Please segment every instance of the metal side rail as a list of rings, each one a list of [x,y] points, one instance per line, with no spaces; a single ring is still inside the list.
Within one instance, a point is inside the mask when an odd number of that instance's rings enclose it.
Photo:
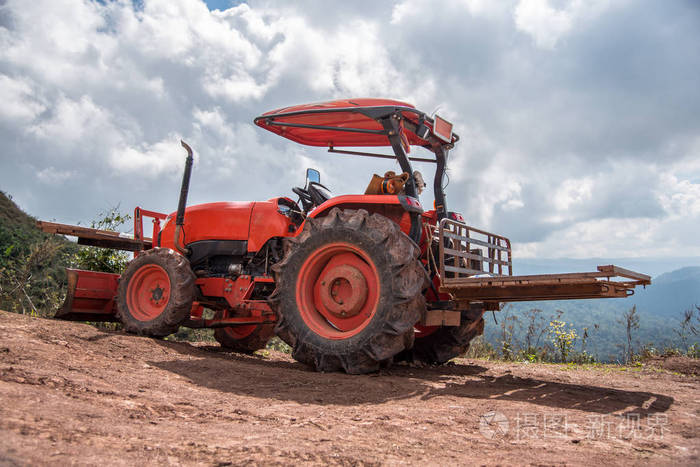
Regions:
[[[596,272],[513,276],[510,241],[503,237],[470,227],[463,223],[449,219],[443,219],[438,226],[437,237],[439,248],[439,267],[441,279],[440,291],[451,294],[454,299],[460,301],[508,302],[523,301],[604,298],[623,298],[632,295],[635,287],[652,284],[650,276],[638,273],[612,265],[598,266]]]

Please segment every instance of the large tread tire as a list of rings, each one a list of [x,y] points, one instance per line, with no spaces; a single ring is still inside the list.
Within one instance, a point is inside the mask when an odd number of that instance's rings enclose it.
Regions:
[[[461,326],[447,326],[441,327],[425,337],[415,339],[413,347],[397,356],[397,360],[437,365],[443,364],[454,358],[465,354],[469,348],[471,340],[484,333],[483,304],[471,304],[470,308],[461,312]]]
[[[158,337],[166,336],[177,331],[182,322],[189,318],[196,291],[195,284],[196,278],[187,259],[173,250],[166,248],[154,248],[143,252],[129,263],[119,282],[117,297],[117,315],[126,331],[140,335]],[[148,305],[148,295],[155,293],[148,287],[149,282],[155,283],[162,279],[163,284],[157,283],[156,287],[165,290],[160,300],[168,300],[162,308]],[[155,274],[156,282],[151,281]]]
[[[418,258],[420,249],[394,222],[383,216],[362,210],[341,210],[334,207],[325,218],[307,219],[303,232],[297,237],[286,241],[284,259],[273,267],[276,274],[277,287],[270,298],[270,306],[278,313],[277,335],[293,349],[293,358],[322,372],[343,371],[352,374],[375,372],[393,362],[393,357],[413,344],[414,325],[420,318],[425,309],[425,301],[422,291],[428,285],[426,272]],[[364,252],[374,265],[379,286],[375,312],[353,336],[332,338],[322,335],[306,322],[297,303],[297,284],[302,266],[322,248],[337,243],[350,244]]]
[[[215,329],[214,334],[215,340],[224,348],[244,353],[252,353],[257,350],[265,348],[267,343],[274,334],[274,324],[262,324],[257,326],[251,333],[241,337],[235,333],[235,329],[231,327],[219,328]],[[224,316],[224,311],[217,311],[213,319],[222,319]]]

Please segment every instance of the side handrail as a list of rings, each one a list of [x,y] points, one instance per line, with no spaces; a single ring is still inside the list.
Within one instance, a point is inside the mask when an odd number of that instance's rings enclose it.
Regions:
[[[160,232],[160,221],[167,218],[167,214],[153,211],[145,210],[137,206],[134,210],[134,239],[140,241],[144,242],[143,219],[145,217],[152,218],[153,227],[152,236],[152,246],[155,247],[158,241],[158,236]]]

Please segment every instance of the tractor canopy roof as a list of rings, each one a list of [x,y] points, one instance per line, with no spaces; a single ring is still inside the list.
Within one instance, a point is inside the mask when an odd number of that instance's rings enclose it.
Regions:
[[[310,146],[335,147],[392,146],[388,136],[393,134],[391,129],[383,122],[392,117],[399,120],[399,133],[402,144],[408,153],[410,144],[430,148],[437,145],[449,148],[460,138],[452,132],[452,125],[439,117],[433,118],[418,110],[411,104],[394,100],[370,98],[361,98],[330,101],[283,108],[267,112],[254,119],[255,124],[265,129],[296,142]]]

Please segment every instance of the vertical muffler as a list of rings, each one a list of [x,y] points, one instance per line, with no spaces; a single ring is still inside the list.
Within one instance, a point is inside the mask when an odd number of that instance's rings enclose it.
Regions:
[[[176,218],[174,238],[174,244],[176,249],[183,255],[189,255],[189,250],[180,241],[181,233],[183,229],[185,211],[193,162],[193,152],[191,148],[188,144],[181,140],[181,145],[187,150],[187,155],[181,188]]]

